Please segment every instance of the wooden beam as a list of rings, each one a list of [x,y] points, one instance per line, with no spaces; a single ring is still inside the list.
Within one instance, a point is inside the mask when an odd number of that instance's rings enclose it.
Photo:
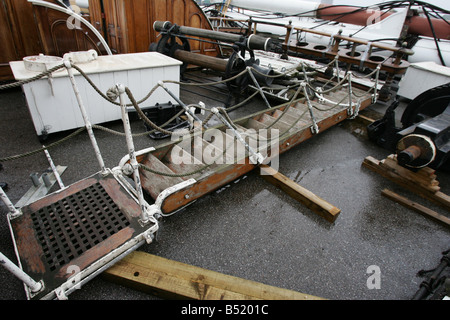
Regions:
[[[108,280],[157,296],[174,299],[217,300],[321,300],[322,298],[272,286],[204,269],[142,252],[135,251],[104,272],[103,276]]]
[[[450,218],[440,214],[428,208],[406,198],[401,196],[394,192],[387,189],[382,190],[382,195],[396,202],[425,216],[430,217],[444,224],[448,227],[450,227]]]
[[[290,196],[330,222],[334,222],[340,213],[341,210],[337,208],[308,190],[302,187],[293,181],[269,166],[265,165],[260,165],[260,173],[263,178],[285,192]]]
[[[432,190],[434,188],[426,188],[416,181],[413,181],[405,176],[402,176],[398,170],[394,170],[390,169],[380,161],[370,156],[365,158],[362,164],[365,167],[375,172],[399,185],[410,191],[411,191],[424,198],[434,202],[442,206],[448,210],[450,210],[450,196],[447,195],[440,191],[436,191]],[[421,174],[424,174],[425,169]]]

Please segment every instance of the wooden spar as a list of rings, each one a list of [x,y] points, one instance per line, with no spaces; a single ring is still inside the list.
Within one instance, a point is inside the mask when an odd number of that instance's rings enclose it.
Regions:
[[[228,61],[224,59],[209,56],[195,53],[188,51],[178,49],[174,51],[173,56],[174,58],[184,62],[185,63],[192,64],[197,66],[201,66],[205,68],[209,68],[221,72],[225,72],[227,67]]]
[[[266,180],[287,193],[291,197],[300,202],[325,219],[330,222],[334,222],[338,216],[341,210],[337,208],[308,190],[304,188],[269,166],[263,164],[260,167],[262,177]]]
[[[365,158],[362,164],[365,167],[375,172],[414,193],[426,199],[434,202],[442,206],[448,210],[450,209],[450,197],[439,190],[439,188],[431,182],[427,186],[423,182],[423,175],[428,175],[428,181],[433,181],[435,176],[426,170],[430,168],[423,168],[416,173],[410,172],[407,174],[401,169],[408,170],[398,165],[394,166],[391,161],[380,161],[370,156]]]
[[[276,287],[212,271],[142,252],[135,251],[101,274],[108,280],[165,298],[178,299],[213,300],[323,300],[323,298],[294,291]]]
[[[382,190],[382,195],[402,205],[407,208],[411,209],[425,216],[436,220],[442,223],[448,227],[450,227],[450,220],[449,218],[434,211],[420,204],[403,197],[392,191],[387,189]]]

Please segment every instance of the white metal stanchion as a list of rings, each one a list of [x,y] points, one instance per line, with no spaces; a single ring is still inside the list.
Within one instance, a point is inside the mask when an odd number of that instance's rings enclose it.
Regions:
[[[35,293],[40,291],[43,287],[43,285],[41,282],[37,282],[24,272],[17,266],[12,262],[3,254],[0,251],[0,264],[8,270],[25,284],[30,288],[31,292]]]
[[[44,152],[48,160],[52,171],[61,189],[64,189],[65,187],[63,183],[55,165],[47,149],[43,145],[44,149]]]
[[[43,286],[41,282],[37,282],[34,280],[22,270],[7,258],[4,254],[0,252],[0,264],[8,270],[28,286],[32,292],[37,292],[41,290]],[[14,206],[7,196],[3,189],[0,186],[0,198],[5,204],[12,215],[18,215],[18,210]]]
[[[76,98],[84,120],[91,142],[95,151],[96,156],[102,171],[105,174],[107,171],[100,151],[92,129],[92,124],[91,124],[83,102],[77,85],[75,79],[70,61],[66,60],[65,59],[64,63],[66,67]]]
[[[16,208],[10,200],[2,188],[0,186],[0,198],[7,207],[9,211],[12,215],[16,215],[18,214],[18,210]]]
[[[116,87],[119,94],[120,104],[126,139],[127,146],[130,159],[130,164],[132,168],[134,181],[136,186],[136,190],[140,207],[141,207],[141,220],[145,225],[149,220],[146,203],[142,190],[139,172],[139,165],[137,161],[136,156],[134,144],[132,136],[131,128],[127,111],[126,104],[126,93],[124,85],[118,84]]]

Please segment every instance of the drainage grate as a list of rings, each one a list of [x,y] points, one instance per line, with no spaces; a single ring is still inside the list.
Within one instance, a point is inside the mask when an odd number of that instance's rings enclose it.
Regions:
[[[43,249],[45,259],[48,264],[51,271],[55,270],[59,267],[65,265],[91,248],[129,225],[130,223],[125,215],[112,200],[100,183],[97,183],[89,187],[48,206],[41,209],[31,214],[38,239]]]

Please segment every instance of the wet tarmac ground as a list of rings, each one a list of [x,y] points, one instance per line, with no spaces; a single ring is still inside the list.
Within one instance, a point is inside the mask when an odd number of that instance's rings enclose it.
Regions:
[[[365,126],[355,120],[346,121],[322,133],[280,156],[279,171],[340,209],[341,213],[333,224],[328,222],[269,183],[253,172],[215,192],[200,199],[180,212],[161,221],[156,242],[142,246],[139,250],[192,265],[234,276],[333,300],[407,300],[413,297],[423,279],[416,274],[419,270],[436,268],[444,251],[450,248],[450,228],[403,207],[382,196],[381,190],[388,188],[449,217],[448,211],[405,190],[361,165],[365,157],[372,156],[381,160],[391,153],[375,145],[365,136]],[[0,158],[41,148],[41,143],[37,138],[21,89],[0,92]],[[100,170],[86,133],[86,131],[49,151],[56,165],[68,166],[61,178],[67,186]],[[8,184],[7,195],[14,204],[31,188],[30,173],[44,171],[49,167],[44,153],[34,155],[3,163],[0,180]],[[108,281],[100,275],[69,296],[73,300],[153,300],[158,298]],[[107,167],[113,168],[127,152],[124,137],[96,129],[95,134]],[[0,300],[26,300],[22,283],[0,267]],[[15,263],[16,259],[6,217],[7,207],[0,203],[0,250]],[[265,108],[261,100],[256,105],[240,108],[230,115],[235,119],[242,113],[251,113]],[[450,194],[449,173],[439,172],[437,177],[443,193]],[[159,143],[146,136],[134,139],[137,150]],[[146,132],[141,120],[132,120],[133,133]],[[49,144],[66,136],[67,132],[51,134],[45,143]],[[122,131],[121,122],[103,124],[109,128]],[[381,277],[375,288],[371,285],[375,269]],[[378,112],[386,106],[374,105],[369,110]],[[182,99],[190,93],[181,91]]]

